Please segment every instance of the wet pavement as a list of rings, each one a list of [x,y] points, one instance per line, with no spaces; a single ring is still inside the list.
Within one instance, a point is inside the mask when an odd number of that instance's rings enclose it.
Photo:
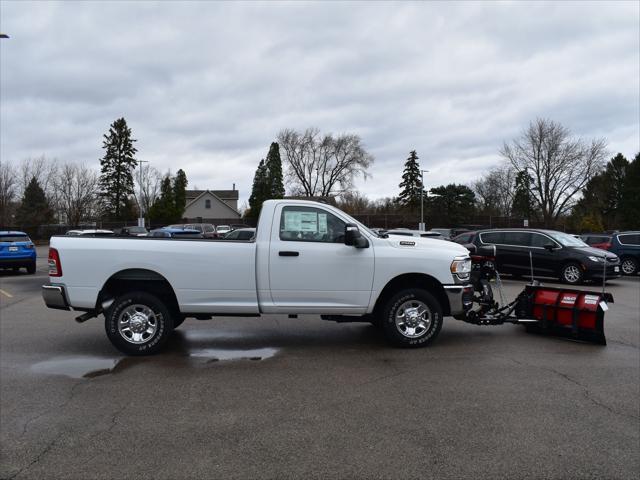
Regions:
[[[639,472],[640,424],[640,278],[616,280],[607,287],[616,298],[604,322],[609,346],[603,347],[526,334],[520,326],[476,327],[447,318],[437,341],[427,349],[405,350],[389,348],[375,328],[364,324],[336,324],[313,317],[220,318],[210,321],[188,320],[174,333],[165,352],[153,357],[123,357],[107,340],[101,318],[77,325],[71,313],[43,308],[39,286],[47,280],[43,254],[36,275],[0,275],[0,479],[34,479],[367,478],[635,478]],[[505,281],[506,297],[514,296],[525,282]]]

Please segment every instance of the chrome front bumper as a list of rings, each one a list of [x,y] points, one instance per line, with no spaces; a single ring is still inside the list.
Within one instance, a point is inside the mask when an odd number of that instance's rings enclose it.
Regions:
[[[464,285],[445,285],[444,288],[446,294],[449,302],[450,310],[449,314],[452,316],[463,314],[471,308],[473,303],[473,286],[469,283]]]
[[[66,298],[64,287],[59,285],[42,285],[42,295],[45,303],[48,308],[67,310],[71,310]]]

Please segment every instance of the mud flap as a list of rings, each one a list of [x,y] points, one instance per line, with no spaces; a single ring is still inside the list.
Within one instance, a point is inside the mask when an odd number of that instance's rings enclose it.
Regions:
[[[578,290],[562,289],[532,285],[528,285],[518,298],[516,303],[515,314],[518,319],[518,323],[523,323],[527,333],[532,333],[562,337],[606,346],[606,338],[604,332],[604,314],[608,307],[608,303],[613,303],[613,296],[608,293]]]

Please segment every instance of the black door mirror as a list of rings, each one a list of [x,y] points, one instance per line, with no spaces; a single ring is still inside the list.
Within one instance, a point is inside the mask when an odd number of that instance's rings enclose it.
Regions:
[[[359,229],[357,225],[353,224],[345,224],[345,230],[344,243],[348,246],[353,246],[356,248],[365,248],[369,247],[369,243],[367,239],[362,234]]]
[[[547,243],[549,244],[545,244],[544,247],[547,251],[552,252],[558,248],[557,246],[551,243]]]

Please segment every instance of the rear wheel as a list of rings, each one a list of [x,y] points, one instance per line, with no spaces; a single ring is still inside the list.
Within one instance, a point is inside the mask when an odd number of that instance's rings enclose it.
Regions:
[[[562,267],[560,280],[563,282],[572,285],[576,285],[582,283],[583,279],[583,272],[579,264],[571,262]]]
[[[392,296],[387,302],[383,310],[383,315],[381,319],[381,326],[388,341],[397,346],[411,348],[422,347],[427,345],[436,338],[440,331],[443,321],[443,314],[441,305],[431,293],[421,289],[405,289]]]
[[[638,271],[638,261],[631,257],[626,257],[622,259],[621,266],[622,273],[625,275],[635,275]]]
[[[26,267],[28,273],[31,274],[35,274],[36,270],[36,263],[34,262],[30,264]]]
[[[133,292],[121,295],[114,301],[105,314],[105,327],[107,335],[114,346],[122,352],[128,355],[150,355],[159,352],[166,342],[173,328],[173,320],[169,310],[165,304],[154,295],[144,292]]]

